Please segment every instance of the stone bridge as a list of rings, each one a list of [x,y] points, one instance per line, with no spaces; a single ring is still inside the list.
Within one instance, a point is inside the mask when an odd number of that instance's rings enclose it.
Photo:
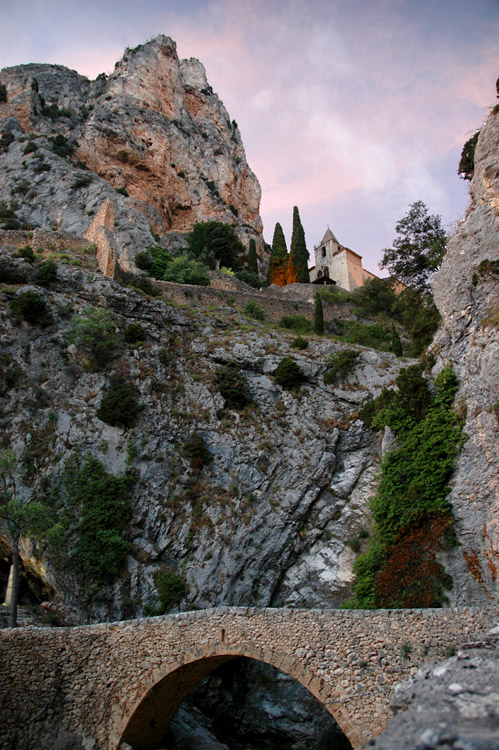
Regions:
[[[401,610],[356,611],[231,608],[226,607],[159,617],[70,628],[46,628],[30,627],[0,631],[0,748],[36,749],[52,739],[61,727],[85,739],[83,747],[96,750],[117,750],[128,745],[139,750],[161,747],[161,739],[184,697],[209,672],[226,661],[243,656],[275,666],[298,680],[330,711],[355,749],[383,730],[390,716],[389,697],[393,684],[412,675],[427,656],[440,656],[496,623],[498,611],[477,609]]]

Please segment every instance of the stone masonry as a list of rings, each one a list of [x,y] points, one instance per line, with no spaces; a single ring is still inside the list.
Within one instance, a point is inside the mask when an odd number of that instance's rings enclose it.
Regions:
[[[194,686],[214,668],[231,659],[244,656],[273,665],[297,679],[331,712],[355,748],[382,732],[391,716],[389,697],[394,684],[413,675],[427,656],[439,657],[476,634],[485,632],[497,619],[497,611],[480,609],[398,610],[358,611],[233,608],[224,607],[161,617],[61,629],[29,627],[0,631],[0,698],[3,716],[0,725],[0,748],[36,749],[63,730],[86,740],[84,746],[96,750],[146,750],[157,746],[183,699]]]

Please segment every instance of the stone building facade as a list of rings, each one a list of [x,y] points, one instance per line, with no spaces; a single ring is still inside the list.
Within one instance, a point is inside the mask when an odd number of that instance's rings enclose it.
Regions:
[[[328,228],[318,246],[314,248],[315,256],[315,266],[310,269],[310,281],[315,284],[324,284],[333,283],[348,291],[352,291],[356,288],[363,285],[366,281],[376,276],[362,267],[362,256],[340,244],[330,229]]]

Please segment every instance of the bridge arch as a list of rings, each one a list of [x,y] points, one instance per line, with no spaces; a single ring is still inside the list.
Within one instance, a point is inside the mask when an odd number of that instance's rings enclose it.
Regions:
[[[222,664],[243,657],[265,663],[291,676],[312,694],[334,718],[353,747],[359,746],[363,739],[342,704],[335,701],[335,691],[330,684],[326,685],[304,666],[302,661],[277,651],[268,652],[249,644],[232,649],[222,644],[201,654],[197,651],[186,653],[181,662],[166,662],[159,668],[151,669],[134,691],[129,685],[127,692],[127,708],[124,712],[118,707],[112,720],[110,750],[118,750],[125,743],[137,750],[152,750],[159,746],[183,700],[201,680]]]

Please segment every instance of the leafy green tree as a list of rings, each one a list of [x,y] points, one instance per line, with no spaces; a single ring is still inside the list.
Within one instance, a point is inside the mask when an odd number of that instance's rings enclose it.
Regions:
[[[393,242],[393,247],[383,249],[383,258],[380,264],[382,268],[387,268],[393,276],[409,287],[423,294],[431,294],[431,280],[434,273],[439,267],[445,252],[446,234],[441,224],[441,218],[437,215],[430,215],[426,206],[422,201],[416,201],[411,205],[408,214],[396,224],[395,229],[398,236]]]
[[[195,223],[189,238],[188,252],[198,259],[205,263],[211,268],[215,268],[215,266],[231,268],[235,271],[240,269],[240,259],[244,255],[245,249],[232,226],[215,221]]]
[[[247,270],[252,274],[258,275],[258,267],[256,247],[256,241],[252,238],[249,243]]]
[[[24,498],[18,493],[17,484],[18,463],[15,454],[10,449],[0,453],[0,524],[5,533],[11,550],[12,560],[12,571],[9,622],[9,627],[16,627],[21,567],[21,560],[19,550],[21,538],[28,535],[43,535],[55,524],[52,510],[39,499],[36,489],[31,493],[30,498]]]
[[[357,288],[350,293],[350,299],[354,303],[356,313],[361,315],[374,316],[379,314],[390,315],[394,304],[397,298],[393,288],[393,281],[390,279],[373,278],[368,280],[361,286]]]
[[[283,286],[287,284],[288,253],[285,237],[280,223],[276,223],[273,238],[271,253],[269,263],[269,283],[279,286]]]
[[[288,266],[288,284],[297,282],[306,283],[310,282],[308,267],[309,253],[306,246],[305,236],[298,209],[295,205],[293,209],[293,227]]]
[[[458,174],[462,179],[471,180],[474,173],[474,159],[477,142],[481,131],[479,129],[471,138],[467,140],[462,149],[458,170]]]
[[[321,297],[317,292],[315,296],[314,319],[314,329],[315,333],[320,334],[324,334],[324,319],[322,302]]]

